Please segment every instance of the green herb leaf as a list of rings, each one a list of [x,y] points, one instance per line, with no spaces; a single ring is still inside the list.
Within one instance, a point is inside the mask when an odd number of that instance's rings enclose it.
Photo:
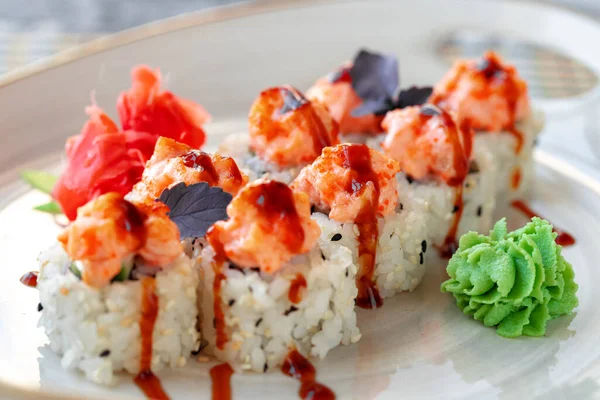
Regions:
[[[124,264],[122,264],[122,267],[119,273],[112,280],[112,282],[122,282],[128,279],[131,268],[129,268]]]
[[[54,215],[58,215],[63,213],[59,205],[55,202],[50,202],[34,207],[35,210],[47,213]]]
[[[44,171],[31,170],[21,171],[21,176],[24,181],[34,188],[48,194],[52,193],[52,190],[58,179],[58,177],[54,175]]]
[[[77,278],[82,279],[82,275],[80,270],[79,269],[75,264],[76,263],[72,263],[70,267],[71,272],[77,277]]]

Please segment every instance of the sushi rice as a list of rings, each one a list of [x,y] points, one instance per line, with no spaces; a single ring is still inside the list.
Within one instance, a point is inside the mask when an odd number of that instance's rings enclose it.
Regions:
[[[114,373],[123,370],[135,375],[139,372],[141,347],[140,329],[142,286],[141,281],[114,282],[100,289],[93,288],[87,285],[70,270],[72,262],[60,245],[55,245],[41,254],[38,259],[40,266],[37,287],[39,291],[42,310],[38,325],[44,328],[52,350],[61,356],[61,366],[66,369],[80,369],[90,381],[100,384],[113,385],[118,381]],[[175,368],[184,366],[191,353],[199,348],[199,335],[196,329],[198,311],[196,305],[196,288],[198,284],[198,276],[189,258],[183,255],[175,260],[168,272],[158,272],[156,276],[156,291],[159,303],[159,310],[153,333],[152,370],[159,370],[165,367]]]

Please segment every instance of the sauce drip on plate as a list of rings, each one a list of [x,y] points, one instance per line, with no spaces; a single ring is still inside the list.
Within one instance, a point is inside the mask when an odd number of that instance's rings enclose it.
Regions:
[[[158,400],[168,400],[169,398],[162,387],[159,379],[155,376],[151,370],[153,337],[154,326],[158,315],[158,297],[155,292],[156,286],[155,278],[150,277],[146,277],[141,280],[142,288],[142,297],[141,318],[139,322],[141,337],[140,372],[134,379],[135,384],[144,392],[149,399]]]
[[[232,400],[231,378],[234,372],[231,366],[227,363],[223,363],[215,366],[210,369],[210,373],[212,384],[212,400]]]
[[[373,196],[365,201],[355,221],[357,227],[359,231],[358,239],[359,269],[356,279],[358,290],[356,304],[362,308],[378,308],[382,306],[383,302],[373,278],[375,268],[376,252],[378,240],[378,227],[376,213],[379,203],[379,183],[377,175],[372,168],[369,147],[360,145],[344,146],[344,166],[351,171],[352,177],[344,190],[352,195],[356,195],[370,185],[374,190]]]
[[[555,241],[558,245],[565,246],[570,246],[575,244],[576,242],[575,238],[567,232],[559,228],[553,224],[553,231],[558,235]],[[543,219],[547,219],[542,217],[534,211],[525,203],[522,201],[518,200],[511,203],[512,206],[520,211],[529,218],[537,216]]]
[[[38,272],[36,271],[26,272],[20,279],[20,282],[26,286],[34,288],[38,287],[37,286],[37,282]]]
[[[291,350],[286,357],[280,370],[286,375],[300,381],[301,385],[299,392],[300,398],[306,400],[334,400],[336,397],[333,391],[326,386],[316,381],[316,370],[312,363],[303,356],[296,350]]]
[[[223,350],[228,340],[225,321],[225,315],[222,306],[221,290],[222,282],[226,280],[226,276],[223,272],[223,265],[227,257],[222,244],[217,240],[210,240],[215,252],[214,262],[212,264],[214,274],[213,287],[213,324],[215,329],[216,339],[216,345],[219,350]],[[218,237],[218,226],[213,225],[208,231],[207,236],[214,235],[214,237]]]
[[[301,273],[297,273],[295,278],[291,281],[289,290],[288,294],[288,298],[291,302],[295,304],[299,303],[302,299],[302,289],[307,287],[307,281]]]

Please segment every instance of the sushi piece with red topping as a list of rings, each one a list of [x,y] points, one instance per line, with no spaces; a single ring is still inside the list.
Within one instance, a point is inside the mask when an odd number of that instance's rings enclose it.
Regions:
[[[495,207],[494,180],[493,167],[490,154],[483,150],[473,155],[473,131],[458,124],[451,113],[431,104],[389,111],[381,125],[388,131],[381,145],[383,152],[398,162],[403,170],[396,176],[399,187],[399,201],[406,210],[419,210],[426,215],[432,243],[445,255],[451,255],[457,240],[460,235],[471,230],[484,231],[491,229],[493,211]]]
[[[326,106],[317,100],[309,100],[299,90],[287,85],[269,88],[262,91],[251,107],[248,118],[249,134],[232,135],[223,142],[219,149],[219,153],[234,157],[249,175],[252,180],[263,177],[282,181],[288,183],[296,176],[300,169],[318,157],[324,147],[339,143],[338,136],[339,128]]]
[[[526,82],[519,75],[515,67],[507,63],[496,53],[488,51],[481,58],[457,61],[450,70],[435,87],[429,101],[455,114],[458,124],[464,129],[474,129],[476,133],[475,138],[475,153],[486,152],[492,154],[498,180],[495,190],[501,199],[509,199],[525,195],[530,184],[533,171],[532,151],[535,139],[543,126],[543,118],[531,108]]]
[[[201,327],[203,338],[208,342],[207,351],[237,370],[269,371],[281,367],[291,347],[306,356],[324,358],[329,351],[341,344],[356,343],[361,337],[356,325],[355,300],[357,293],[355,282],[356,267],[349,250],[321,237],[319,226],[311,217],[311,208],[307,194],[292,191],[285,183],[273,180],[259,179],[242,188],[227,207],[228,220],[217,222],[207,233],[208,246],[202,251]]]
[[[358,267],[356,283],[358,290],[357,305],[364,308],[377,308],[383,304],[383,299],[401,291],[413,290],[421,280],[425,271],[429,238],[427,224],[422,210],[407,210],[399,201],[397,175],[400,171],[400,163],[363,144],[342,144],[324,149],[322,155],[310,165],[304,168],[292,184],[294,190],[307,193],[315,210],[313,217],[321,226],[321,239],[351,250]]]

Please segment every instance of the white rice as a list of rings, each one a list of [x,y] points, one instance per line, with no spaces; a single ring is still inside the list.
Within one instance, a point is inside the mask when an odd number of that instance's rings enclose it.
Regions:
[[[475,136],[474,151],[476,158],[479,153],[486,152],[492,155],[492,162],[496,171],[496,179],[495,194],[499,202],[511,201],[516,198],[522,198],[528,195],[534,173],[532,153],[536,138],[543,128],[543,113],[534,111],[530,117],[516,124],[516,129],[523,134],[523,146],[519,154],[515,154],[516,139],[513,135],[507,132],[492,133],[486,132],[477,132]],[[516,188],[512,187],[512,176],[518,168],[521,175],[520,185]]]
[[[225,138],[217,150],[219,154],[233,158],[241,170],[248,175],[250,182],[262,178],[270,179],[290,184],[299,174],[302,167],[281,168],[280,166],[263,160],[250,150],[250,141],[247,133],[240,133],[231,135]]]
[[[430,248],[426,220],[420,210],[404,210],[386,218],[378,218],[379,235],[373,279],[382,298],[390,297],[401,291],[413,291],[421,281],[425,272]],[[354,223],[342,223],[331,220],[323,214],[315,212],[312,216],[321,228],[321,241],[328,247],[344,246],[352,251],[354,263],[358,264],[358,229]]]
[[[318,244],[309,254],[296,256],[292,261],[274,274],[265,274],[252,269],[240,269],[227,262],[221,267],[226,278],[222,283],[220,301],[225,317],[226,331],[228,340],[223,350],[216,349],[216,331],[214,327],[214,299],[213,284],[215,276],[213,265],[214,250],[208,245],[202,252],[201,265],[203,278],[201,290],[201,322],[203,338],[208,343],[206,351],[219,359],[230,363],[234,369],[263,372],[280,366],[289,350],[295,348],[305,355],[324,358],[329,351],[341,344],[347,345],[358,341],[362,335],[356,325],[355,300],[357,293],[355,278],[357,270],[349,250],[340,246],[332,246],[320,239]],[[299,272],[306,279],[307,287],[302,291],[301,301],[294,305],[288,297],[290,283]]]
[[[141,340],[140,329],[142,283],[138,281],[115,282],[101,289],[95,289],[85,284],[68,269],[72,262],[61,246],[55,245],[39,256],[40,269],[37,286],[40,296],[40,302],[43,308],[38,325],[43,327],[50,341],[51,350],[62,356],[61,364],[64,369],[78,369],[84,373],[87,379],[99,384],[111,385],[116,383],[115,372],[124,370],[132,374],[138,374],[140,365]],[[182,254],[167,271],[156,274],[156,291],[159,301],[159,310],[153,333],[153,355],[151,368],[155,371],[165,367],[180,367],[185,365],[189,356],[199,345],[199,335],[196,329],[197,318],[196,293],[198,278],[190,259]]]

